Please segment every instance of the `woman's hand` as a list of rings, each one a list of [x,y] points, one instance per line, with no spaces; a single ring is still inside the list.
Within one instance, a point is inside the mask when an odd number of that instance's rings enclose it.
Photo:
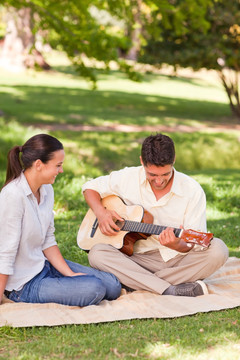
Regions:
[[[87,275],[84,273],[80,273],[82,272],[77,273],[71,272],[73,273],[69,275],[67,275],[71,277],[78,276]]]
[[[71,277],[74,276],[85,275],[87,274],[81,273],[77,273],[73,272],[66,262],[61,253],[57,245],[55,245],[51,247],[44,250],[43,252],[45,256],[48,260],[62,275]]]

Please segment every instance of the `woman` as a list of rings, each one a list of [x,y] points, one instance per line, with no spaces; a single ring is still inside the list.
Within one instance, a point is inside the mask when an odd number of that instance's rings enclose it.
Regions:
[[[64,151],[63,146],[56,138],[45,134],[40,134],[32,137],[22,146],[15,146],[9,151],[6,181],[0,194],[0,303],[4,292],[9,299],[16,302],[43,303],[51,302],[73,306],[84,306],[98,304],[102,299],[113,300],[120,296],[121,286],[117,278],[112,274],[104,272],[66,260],[62,256],[55,240],[53,212],[54,196],[52,185],[57,175],[63,172]]]

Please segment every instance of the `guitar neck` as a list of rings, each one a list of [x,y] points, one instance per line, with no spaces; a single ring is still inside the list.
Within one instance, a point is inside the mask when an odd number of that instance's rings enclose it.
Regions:
[[[164,226],[156,225],[148,223],[141,223],[134,221],[125,220],[123,227],[122,226],[121,230],[131,232],[135,232],[139,233],[150,234],[159,235],[162,231],[166,229],[168,227]],[[181,233],[182,229],[176,228],[173,229],[173,230],[176,237],[179,237]]]

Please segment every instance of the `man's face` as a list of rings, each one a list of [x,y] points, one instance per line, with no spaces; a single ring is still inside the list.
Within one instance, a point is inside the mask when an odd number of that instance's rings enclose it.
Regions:
[[[146,166],[142,164],[144,167],[146,175],[146,177],[150,184],[152,188],[152,189],[157,191],[165,189],[171,179],[173,175],[173,165],[157,166],[149,164]]]

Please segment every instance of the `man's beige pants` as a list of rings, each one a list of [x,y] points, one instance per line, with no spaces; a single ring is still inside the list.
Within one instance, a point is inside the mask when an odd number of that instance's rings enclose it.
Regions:
[[[90,265],[95,268],[104,271],[112,273],[117,277],[123,285],[135,290],[145,290],[161,294],[171,285],[176,285],[181,283],[192,282],[205,279],[221,267],[226,261],[228,257],[228,248],[221,239],[215,238],[211,242],[210,247],[206,250],[199,251],[191,250],[185,255],[180,254],[166,262],[161,257],[159,250],[155,250],[141,254],[135,253],[131,256],[127,256],[119,250],[108,244],[97,244],[93,246],[88,255]]]

